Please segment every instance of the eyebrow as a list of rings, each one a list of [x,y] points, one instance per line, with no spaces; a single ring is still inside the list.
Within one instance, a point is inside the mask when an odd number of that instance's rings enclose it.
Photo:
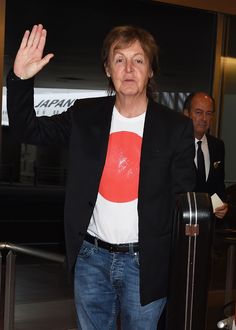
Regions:
[[[114,49],[113,52],[113,54],[119,54],[119,53],[123,55],[122,50],[123,49]],[[138,53],[134,53],[133,56],[141,56],[145,57],[145,53],[136,52]]]
[[[213,110],[210,110],[204,111],[204,109],[200,108],[196,108],[192,110],[199,110],[205,112],[213,112]]]

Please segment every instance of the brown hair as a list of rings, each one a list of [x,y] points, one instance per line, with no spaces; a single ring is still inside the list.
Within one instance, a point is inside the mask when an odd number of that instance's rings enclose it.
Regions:
[[[106,67],[108,63],[108,58],[110,50],[113,44],[116,43],[119,48],[123,48],[129,45],[138,40],[140,43],[146,56],[148,57],[151,68],[153,72],[153,76],[149,80],[147,88],[147,95],[153,97],[157,91],[157,87],[155,79],[157,74],[158,68],[158,47],[153,36],[147,31],[141,28],[127,25],[128,26],[119,26],[115,27],[109,32],[104,40],[101,54],[104,73]],[[109,78],[108,87],[108,93],[112,94],[115,90],[112,80]]]

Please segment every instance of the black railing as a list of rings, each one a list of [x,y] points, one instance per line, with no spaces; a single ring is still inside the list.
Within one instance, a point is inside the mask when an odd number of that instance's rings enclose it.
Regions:
[[[0,184],[8,184],[12,185],[14,183],[19,183],[22,181],[26,182],[35,186],[44,185],[61,186],[65,186],[67,177],[67,168],[48,166],[40,166],[35,163],[30,173],[22,175],[22,179],[20,176],[20,173],[16,174],[16,169],[14,164],[5,164],[1,163],[0,166]],[[27,176],[27,180],[23,177]]]
[[[16,256],[15,252],[33,256],[60,263],[64,263],[65,257],[63,254],[54,253],[47,251],[26,246],[9,243],[0,243],[0,330],[14,330],[14,322],[15,300],[15,275],[16,271],[15,266]]]
[[[54,185],[65,186],[66,182],[67,174],[67,170],[64,168],[55,167],[37,166],[35,164],[34,169],[34,185],[36,186],[41,184],[46,185]]]

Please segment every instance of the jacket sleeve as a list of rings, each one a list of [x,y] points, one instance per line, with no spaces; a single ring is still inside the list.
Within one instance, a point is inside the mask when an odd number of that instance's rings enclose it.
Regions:
[[[15,76],[12,69],[8,74],[7,79],[7,109],[9,121],[9,126],[13,137],[19,142],[37,145],[63,145],[67,147],[71,129],[71,111],[67,111],[61,114],[49,117],[45,116],[37,117],[34,108],[34,79],[22,80]]]
[[[185,124],[181,134],[180,135],[179,139],[176,144],[176,150],[173,161],[172,166],[172,170],[174,181],[174,192],[175,194],[187,192],[194,191],[196,180],[196,173],[194,161],[195,150],[194,141],[194,137],[192,121],[186,118]]]

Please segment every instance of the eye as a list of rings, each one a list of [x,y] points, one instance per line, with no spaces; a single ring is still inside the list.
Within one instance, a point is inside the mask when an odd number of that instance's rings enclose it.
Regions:
[[[210,111],[205,113],[207,114],[206,115],[209,117],[210,117],[214,114]]]
[[[135,58],[135,62],[139,64],[143,64],[144,62],[145,61],[141,58]]]
[[[124,58],[120,56],[116,56],[114,59],[115,63],[121,63],[125,60],[122,59]]]

